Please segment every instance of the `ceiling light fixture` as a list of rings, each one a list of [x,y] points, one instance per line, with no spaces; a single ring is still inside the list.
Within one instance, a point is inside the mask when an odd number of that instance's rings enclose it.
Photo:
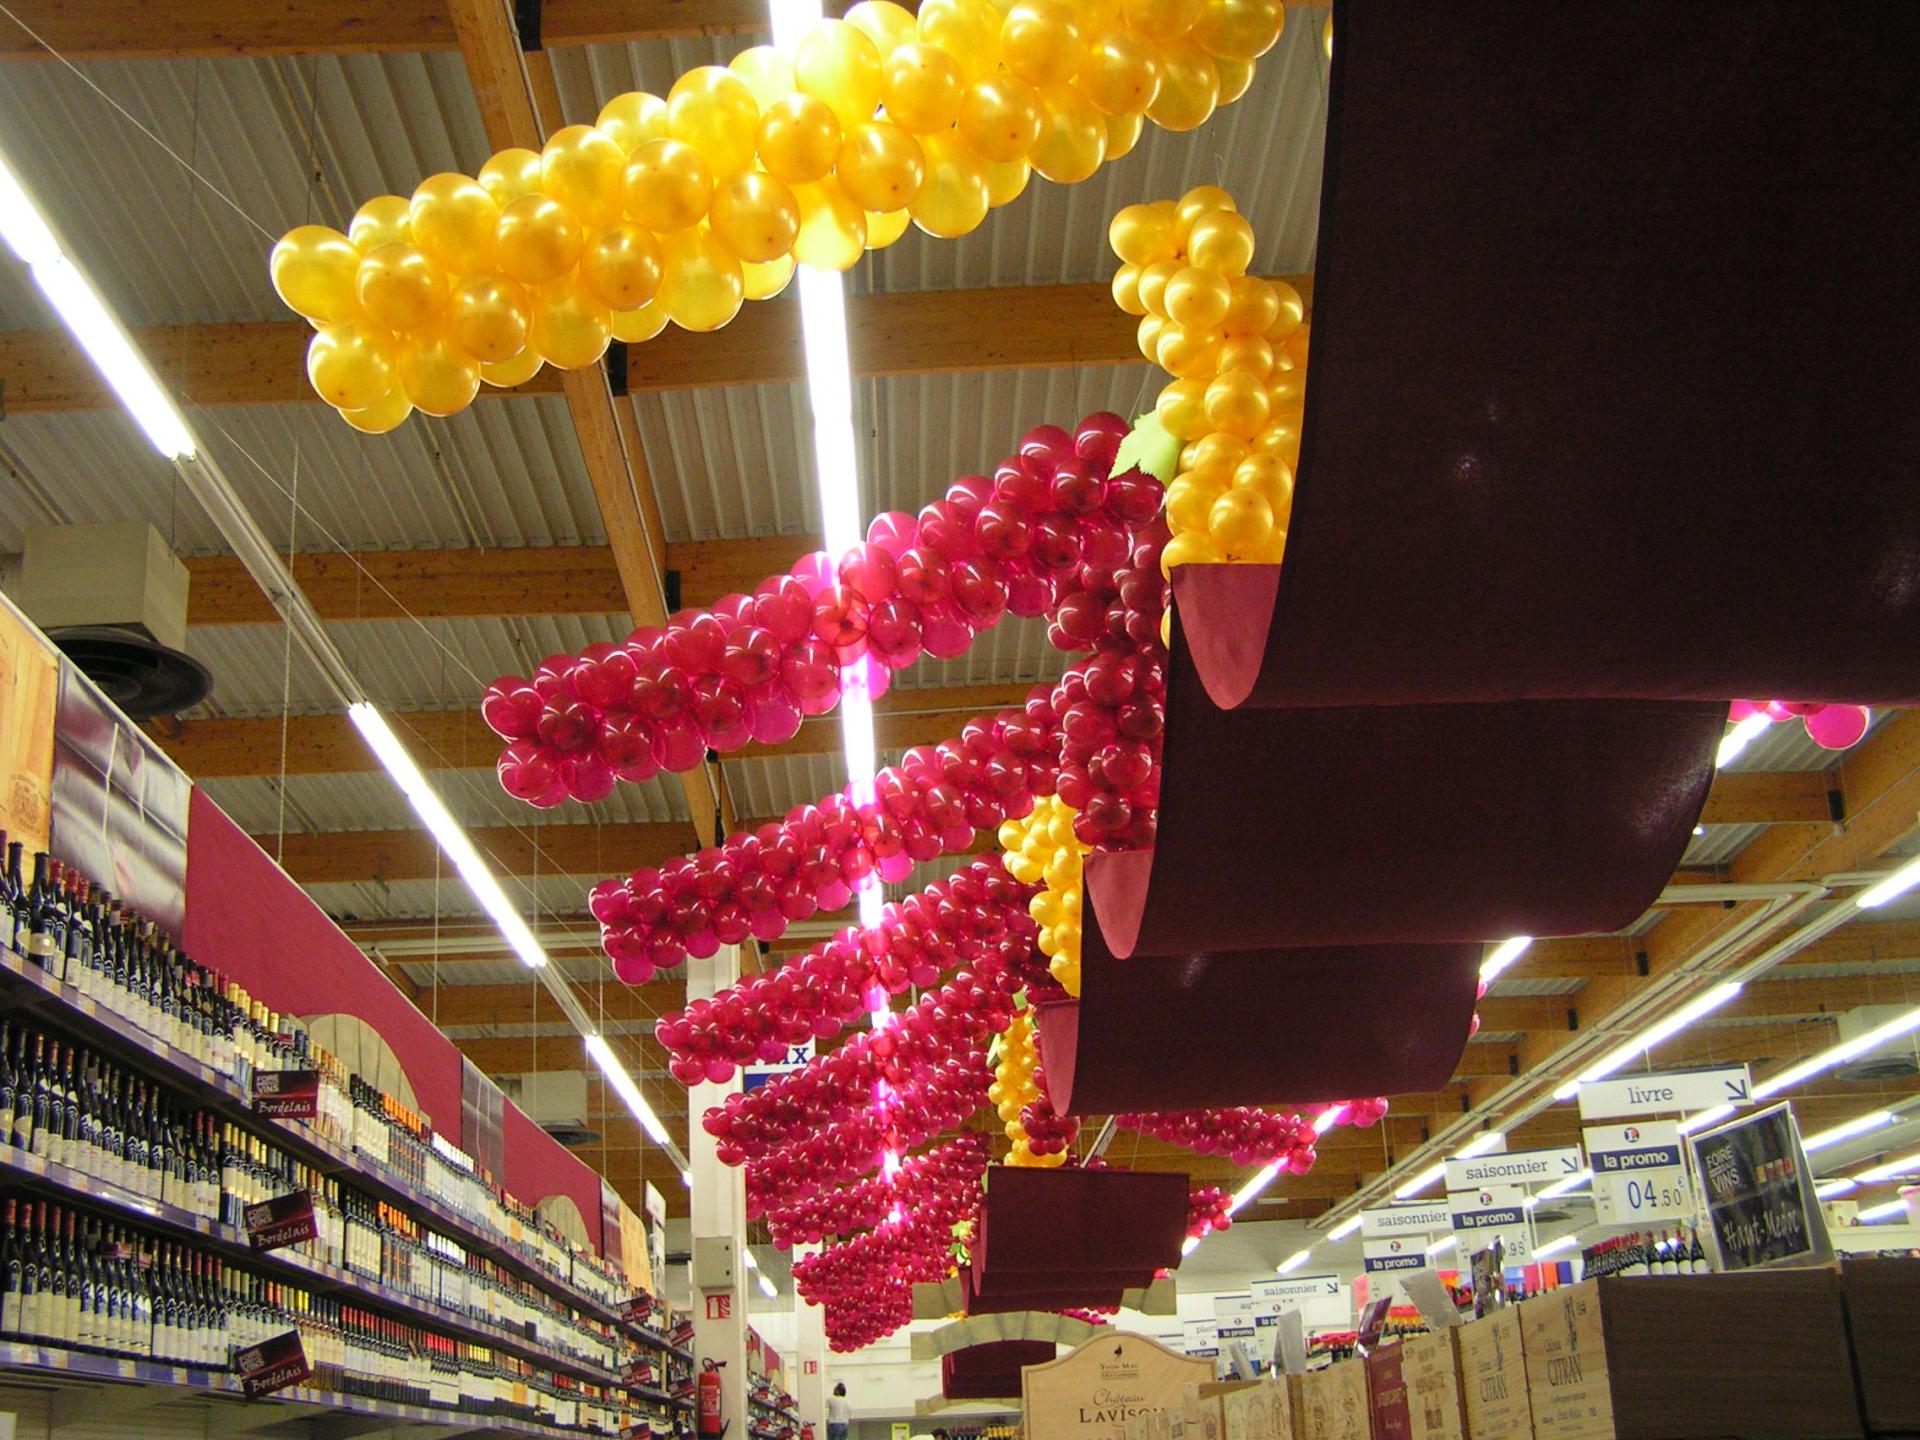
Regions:
[[[1346,1238],[1359,1230],[1362,1224],[1362,1218],[1360,1214],[1356,1213],[1328,1231],[1325,1238],[1329,1241],[1338,1241]]]
[[[1583,1169],[1578,1172],[1556,1181],[1528,1197],[1527,1208],[1533,1208],[1541,1203],[1570,1193],[1591,1183],[1593,1176],[1591,1169]]]
[[[1858,1181],[1848,1178],[1840,1178],[1820,1182],[1816,1187],[1816,1196],[1821,1199],[1829,1199],[1848,1193],[1858,1187]]]
[[[1578,1076],[1555,1090],[1554,1099],[1564,1101],[1575,1097],[1581,1085],[1602,1079],[1614,1073],[1657,1045],[1683,1031],[1702,1018],[1725,1005],[1742,992],[1742,982],[1728,981],[1715,986],[1613,1050]]]
[[[0,236],[27,267],[36,284],[81,347],[159,453],[171,461],[193,456],[197,447],[184,418],[145,359],[73,258],[65,251],[46,216],[4,157],[0,154]]]
[[[1486,957],[1479,973],[1481,982],[1489,983],[1517,960],[1533,943],[1533,937],[1523,935],[1512,937],[1503,941]]]
[[[1920,1150],[1854,1173],[1850,1178],[1862,1184],[1870,1184],[1920,1172]]]
[[[1448,1249],[1455,1246],[1459,1243],[1456,1235],[1449,1233],[1426,1247],[1424,1253],[1427,1258],[1433,1258]]]
[[[1280,1166],[1278,1161],[1272,1161],[1258,1171],[1236,1191],[1229,1203],[1226,1213],[1231,1217],[1262,1192],[1278,1173]]]
[[[1276,1273],[1283,1276],[1292,1273],[1306,1263],[1312,1253],[1313,1247],[1309,1246],[1295,1252],[1276,1266]]]
[[[1477,1135],[1457,1152],[1452,1158],[1459,1160],[1469,1159],[1487,1153],[1505,1144],[1505,1138],[1502,1132],[1495,1130],[1489,1130]]]
[[[1407,1199],[1422,1192],[1444,1177],[1446,1164],[1442,1161],[1433,1164],[1397,1188],[1393,1193],[1394,1199]]]
[[[1754,1085],[1753,1093],[1755,1100],[1764,1099],[1798,1085],[1805,1080],[1833,1068],[1920,1028],[1920,1006],[1915,1006],[1870,1031],[1830,1047]]]
[[[1900,867],[1855,897],[1855,904],[1862,909],[1878,908],[1920,884],[1920,856],[1916,856]]]
[[[1533,1258],[1537,1260],[1547,1258],[1575,1248],[1579,1243],[1577,1234],[1567,1234],[1533,1250]]]
[[[1887,1110],[1875,1110],[1802,1139],[1802,1150],[1810,1154],[1889,1124],[1895,1118],[1892,1112]]]
[[[594,1034],[585,1037],[585,1047],[607,1079],[649,1136],[664,1147],[672,1144],[663,1124],[639,1090],[633,1078],[602,1036]],[[690,1178],[683,1173],[683,1179],[690,1185]]]
[[[1895,1200],[1857,1211],[1855,1219],[1861,1223],[1876,1223],[1905,1215],[1907,1203],[1903,1200]]]
[[[1770,727],[1771,721],[1763,714],[1756,713],[1746,717],[1733,726],[1724,736],[1717,750],[1715,764],[1717,768],[1724,768],[1745,751],[1749,745]]]

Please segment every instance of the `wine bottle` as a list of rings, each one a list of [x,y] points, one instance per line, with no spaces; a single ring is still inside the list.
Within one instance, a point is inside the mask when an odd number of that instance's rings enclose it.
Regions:
[[[25,957],[33,965],[51,974],[55,969],[55,958],[61,946],[57,933],[58,911],[53,901],[49,867],[50,857],[44,852],[37,852],[34,859],[33,880],[27,903],[27,932],[25,942]]]
[[[44,1072],[45,1037],[34,1035],[31,1056],[22,1068],[13,1123],[15,1145],[21,1150],[35,1154],[41,1153],[41,1141],[37,1133],[37,1125],[46,1113],[48,1097]],[[26,1054],[23,1035],[23,1056]]]
[[[59,1048],[59,1063],[51,1078],[51,1093],[47,1155],[49,1162],[73,1169],[76,1165],[78,1097],[74,1079],[74,1046],[62,1043]]]
[[[12,1122],[18,1091],[19,1077],[13,1057],[14,1035],[11,1019],[0,1020],[0,1145],[9,1146],[13,1144]]]
[[[8,843],[6,854],[5,897],[9,923],[9,947],[15,955],[24,956],[29,925],[28,904],[28,892],[22,880],[22,866],[23,844],[16,840]]]

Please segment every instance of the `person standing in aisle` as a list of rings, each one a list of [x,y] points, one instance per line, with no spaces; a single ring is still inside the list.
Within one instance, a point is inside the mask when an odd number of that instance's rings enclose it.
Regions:
[[[851,1421],[851,1408],[846,1396],[845,1382],[835,1383],[832,1395],[827,1399],[827,1440],[848,1440]]]

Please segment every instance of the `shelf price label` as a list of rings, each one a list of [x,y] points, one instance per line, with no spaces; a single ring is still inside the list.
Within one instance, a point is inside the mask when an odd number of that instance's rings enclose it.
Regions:
[[[316,1069],[272,1072],[255,1072],[252,1078],[252,1102],[255,1113],[276,1118],[291,1119],[312,1119],[316,1116],[321,1075]]]
[[[1592,1170],[1596,1217],[1602,1224],[1624,1225],[1642,1221],[1685,1218],[1693,1212],[1676,1121],[1647,1122],[1585,1127],[1583,1135]]]
[[[250,1247],[259,1252],[275,1250],[316,1238],[318,1233],[311,1193],[304,1189],[245,1207],[243,1221]]]
[[[260,1398],[301,1383],[313,1373],[304,1351],[299,1332],[292,1330],[271,1338],[257,1345],[240,1350],[235,1357],[235,1371],[248,1398]]]

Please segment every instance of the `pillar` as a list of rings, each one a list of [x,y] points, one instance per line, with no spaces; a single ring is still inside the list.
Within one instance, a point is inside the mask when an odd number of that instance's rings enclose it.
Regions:
[[[747,1290],[744,1179],[742,1170],[721,1164],[716,1153],[716,1141],[699,1122],[704,1113],[741,1088],[739,1074],[726,1084],[702,1083],[690,1088],[689,1162],[693,1179],[690,1198],[693,1257],[690,1269],[690,1299],[695,1329],[693,1349],[698,1361],[720,1362],[723,1409],[731,1436],[745,1436],[750,1418],[747,1402],[748,1377],[746,1360]],[[688,1000],[706,998],[734,983],[739,977],[738,947],[724,946],[712,959],[687,962]],[[731,1239],[733,1255],[730,1278],[703,1273],[703,1240]]]
[[[795,1315],[795,1363],[794,1394],[802,1423],[811,1425],[816,1440],[826,1440],[825,1401],[828,1390],[823,1308],[802,1300],[796,1283],[794,1295]],[[794,1246],[791,1253],[796,1262],[806,1255],[818,1253],[821,1245]]]

